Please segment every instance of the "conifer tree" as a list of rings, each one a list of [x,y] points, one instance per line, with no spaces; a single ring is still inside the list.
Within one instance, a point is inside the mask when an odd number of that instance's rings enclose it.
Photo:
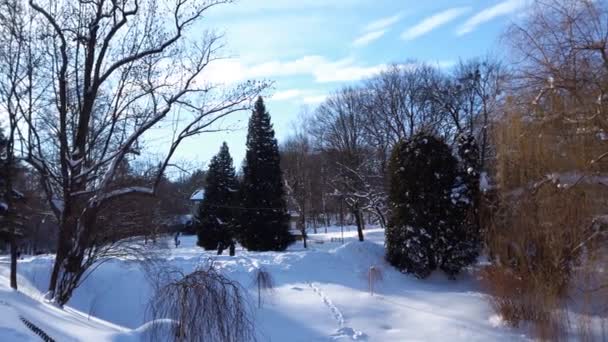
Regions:
[[[217,250],[221,255],[224,249],[230,248],[230,254],[234,256],[234,249],[236,226],[238,222],[236,208],[237,204],[238,183],[236,177],[232,159],[227,145],[224,141],[218,154],[212,158],[206,177],[206,184],[204,197],[198,209],[196,224],[197,224],[198,245],[208,250]]]
[[[241,189],[241,204],[243,208],[240,217],[240,243],[249,250],[260,251],[274,250],[279,251],[284,250],[295,240],[289,232],[289,219],[287,213],[278,146],[269,114],[266,109],[261,96],[256,102],[249,124],[248,130],[246,159],[243,168],[243,179]]]
[[[15,187],[18,174],[23,171],[19,166],[17,161],[13,154],[12,143],[10,136],[6,138],[0,126],[0,241],[7,243],[10,247],[10,287],[17,290],[17,256],[18,252],[17,241],[24,236],[24,212],[22,203],[24,199],[22,194]]]
[[[411,273],[423,279],[442,264],[442,251],[451,243],[445,240],[455,226],[451,196],[457,173],[457,162],[444,142],[432,136],[419,133],[406,142],[399,142],[393,150],[389,166],[390,186],[389,198],[390,204],[390,217],[386,232],[387,261],[402,271]]]
[[[480,247],[480,232],[478,218],[478,213],[480,197],[479,186],[480,181],[479,162],[479,150],[475,138],[471,135],[463,134],[457,138],[457,149],[459,160],[458,174],[452,192],[452,203],[454,207],[452,211],[453,228],[448,231],[445,238],[446,243],[443,250],[441,269],[453,276],[463,267],[475,261]]]

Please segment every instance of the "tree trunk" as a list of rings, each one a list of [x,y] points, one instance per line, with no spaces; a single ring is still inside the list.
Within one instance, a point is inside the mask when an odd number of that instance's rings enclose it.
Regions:
[[[358,211],[359,217],[359,221],[361,225],[362,230],[365,230],[365,218],[364,213],[360,210]]]
[[[62,247],[63,243],[59,242],[59,245],[56,254],[55,260],[51,274],[49,284],[48,290],[51,298],[48,299],[53,298],[56,291],[59,273],[61,266],[65,257],[65,249]]]
[[[16,290],[17,290],[17,256],[18,252],[17,249],[16,237],[12,236],[10,240],[10,252],[11,256],[10,263],[10,287]]]
[[[50,278],[48,292],[49,290],[50,299],[54,299],[57,289],[57,284],[59,280],[59,276],[62,266],[68,255],[70,249],[69,242],[71,239],[71,233],[67,230],[71,229],[72,231],[76,229],[75,227],[71,227],[67,222],[67,216],[64,212],[63,222],[59,224],[59,232],[58,237],[59,239],[54,263]]]
[[[78,287],[80,280],[88,268],[95,264],[90,262],[91,254],[87,255],[88,246],[90,245],[92,230],[95,225],[98,212],[98,207],[85,209],[77,219],[72,215],[66,214],[67,219],[64,222],[61,236],[65,236],[64,241],[60,242],[62,248],[62,252],[57,254],[55,265],[57,268],[55,276],[55,284],[51,278],[52,291],[52,299],[61,307],[69,301],[72,295],[74,290]]]
[[[358,207],[353,210],[353,215],[354,215],[357,227],[357,229],[359,241],[364,241],[363,230],[363,225],[359,208]]]
[[[302,237],[303,243],[304,248],[307,248],[307,244],[306,227],[306,223],[304,214],[302,212],[302,214],[298,222],[299,229],[301,233]]]
[[[381,228],[386,228],[386,220],[382,211],[380,208],[376,207],[375,209],[377,217],[378,217]]]
[[[231,241],[229,248],[229,255],[231,256],[235,256],[235,242],[233,241]]]

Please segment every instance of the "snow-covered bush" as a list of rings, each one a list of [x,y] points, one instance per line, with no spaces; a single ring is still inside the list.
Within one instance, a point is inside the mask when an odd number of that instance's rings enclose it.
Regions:
[[[393,151],[389,165],[390,179],[390,220],[386,231],[387,261],[404,272],[412,273],[421,278],[428,276],[433,270],[440,268],[451,276],[455,274],[464,266],[474,260],[476,256],[473,239],[463,226],[465,206],[459,204],[467,199],[462,195],[462,187],[467,188],[464,184],[459,185],[458,162],[451,152],[449,147],[441,140],[430,135],[418,134],[408,141],[397,144]]]
[[[474,137],[465,133],[457,138],[457,151],[459,159],[458,171],[451,195],[453,207],[451,211],[454,226],[446,232],[445,240],[447,241],[442,257],[441,269],[450,275],[458,273],[461,268],[474,262],[478,254],[480,247],[479,211],[480,195],[479,186],[480,180],[478,147]]]

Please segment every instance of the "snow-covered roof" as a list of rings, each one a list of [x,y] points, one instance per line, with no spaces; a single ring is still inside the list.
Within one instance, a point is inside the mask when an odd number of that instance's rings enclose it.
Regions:
[[[179,218],[180,223],[186,225],[184,224],[189,224],[191,223],[193,219],[193,215],[188,214],[186,215],[180,215]]]
[[[204,198],[204,189],[198,189],[191,195],[190,200],[193,201],[202,201]]]
[[[26,198],[25,197],[25,195],[21,192],[18,190],[13,188],[12,191],[13,196],[18,199]]]

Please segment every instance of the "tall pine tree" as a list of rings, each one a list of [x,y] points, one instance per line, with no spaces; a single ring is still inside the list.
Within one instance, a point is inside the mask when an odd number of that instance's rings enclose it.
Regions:
[[[249,122],[246,158],[243,168],[243,180],[241,188],[241,204],[243,208],[240,217],[240,243],[249,250],[260,251],[274,250],[279,251],[284,250],[295,240],[289,232],[289,217],[287,213],[278,146],[269,114],[266,110],[262,97],[256,101],[252,115]]]
[[[232,159],[227,145],[224,141],[218,154],[212,158],[206,177],[206,185],[204,198],[200,205],[198,210],[196,223],[197,225],[198,245],[208,250],[213,250],[217,249],[218,254],[222,254],[223,250],[229,247],[231,255],[234,255],[235,234],[238,221],[236,208],[237,204],[238,183],[236,177]]]

